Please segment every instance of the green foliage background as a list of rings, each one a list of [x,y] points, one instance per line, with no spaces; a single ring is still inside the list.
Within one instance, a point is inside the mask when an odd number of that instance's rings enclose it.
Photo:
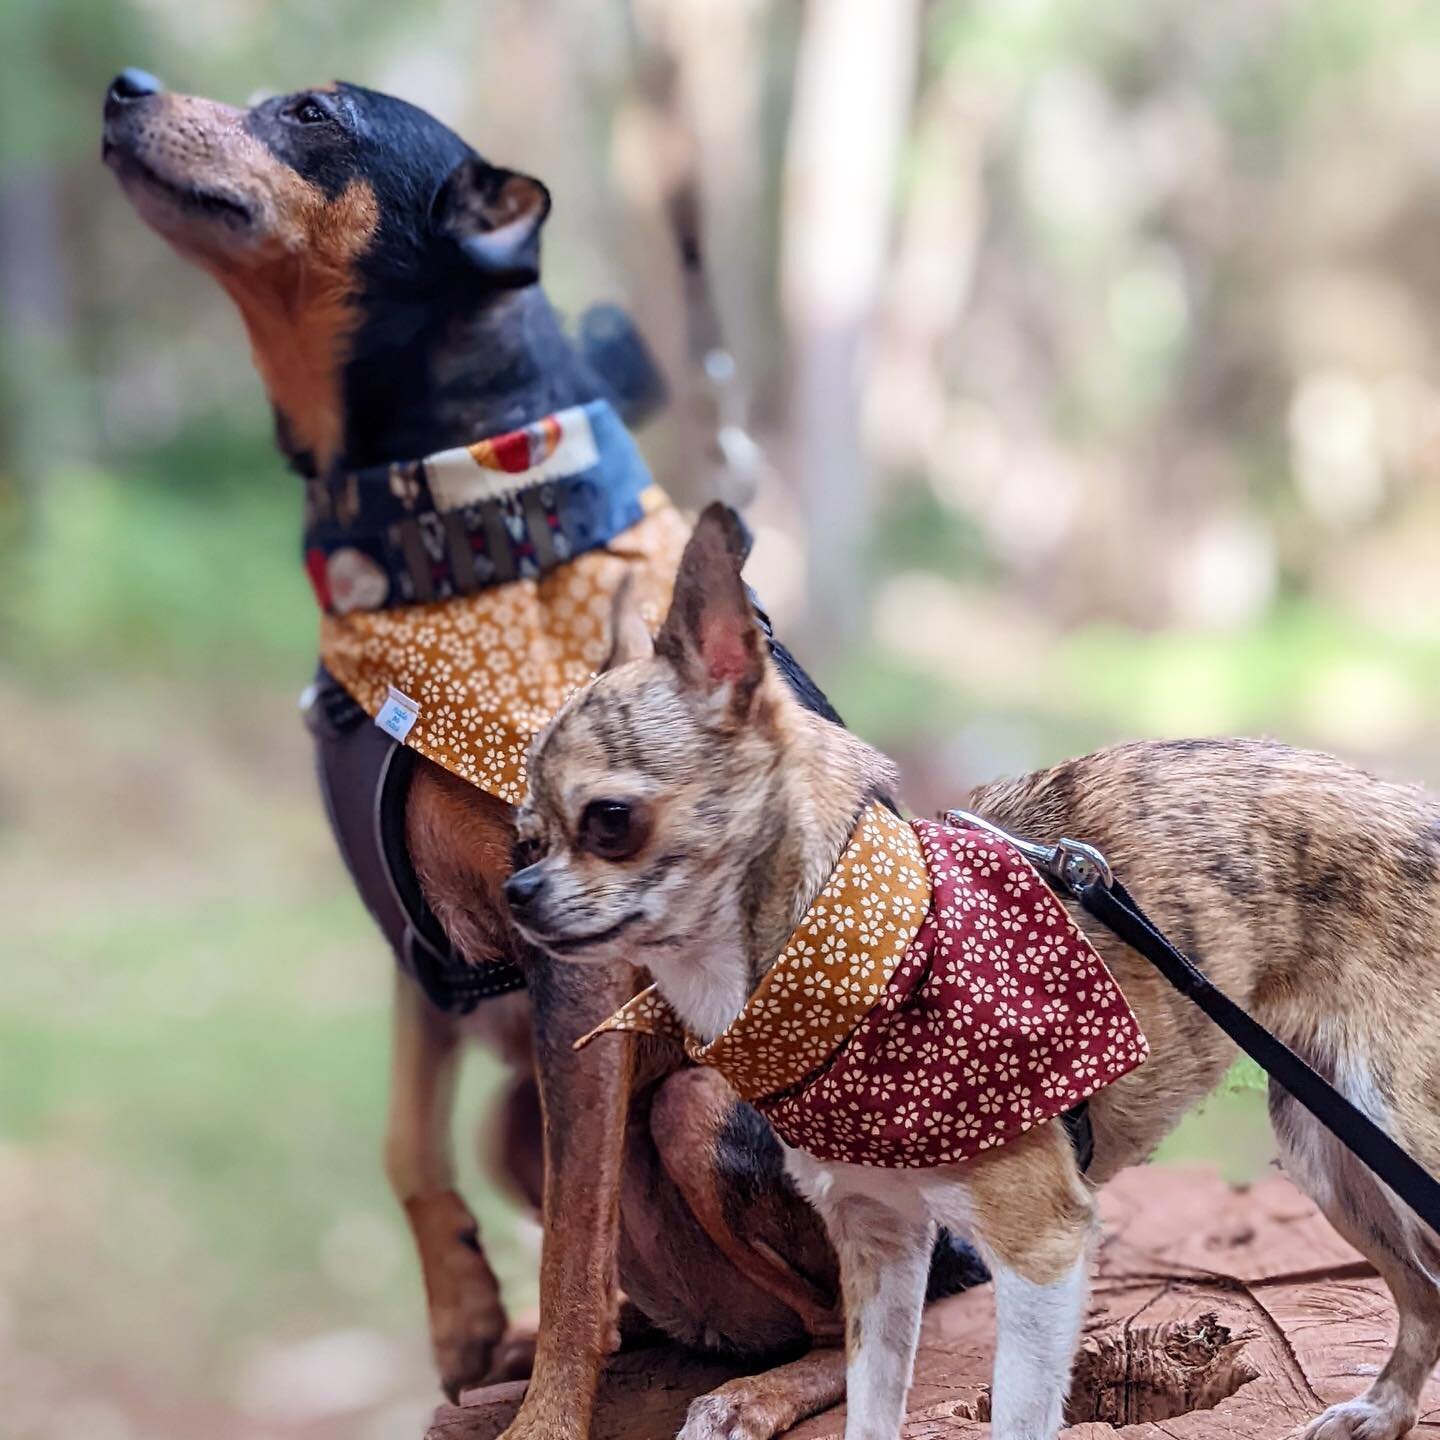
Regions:
[[[622,203],[599,215],[577,172],[609,194],[605,132],[628,81],[630,13],[618,0],[375,3],[14,0],[0,8],[0,294],[0,950],[0,1436],[10,1440],[415,1436],[433,1398],[409,1243],[379,1174],[389,966],[329,846],[292,703],[313,664],[313,607],[296,560],[298,494],[278,463],[239,324],[211,285],[143,232],[97,163],[103,85],[127,62],[232,102],[342,74],[428,104],[486,148],[557,178],[548,283],[567,308],[644,283],[595,238],[626,233]],[[1421,3],[938,0],[927,9],[915,128],[897,186],[897,246],[917,205],[959,187],[955,137],[975,129],[974,281],[953,324],[925,356],[930,439],[876,463],[865,574],[867,626],[820,675],[854,727],[900,754],[917,809],[933,808],[974,780],[1136,734],[1244,731],[1322,745],[1399,775],[1436,780],[1440,676],[1435,520],[1440,508],[1440,369],[1433,334],[1440,210],[1440,17]],[[519,1310],[533,1303],[534,1235],[478,1173],[492,1067],[479,1056],[468,1073],[459,1147],[491,1250]],[[1243,1072],[1163,1153],[1253,1177],[1269,1159],[1256,1078]],[[1093,127],[1106,156],[1046,181],[1047,110]],[[558,117],[592,36],[621,37],[576,104],[586,145]],[[1146,128],[1190,145],[1163,195],[1149,190]],[[1021,531],[995,512],[995,494],[1060,476]],[[978,433],[1024,448],[1011,469],[956,466]],[[772,15],[768,58],[783,92],[797,35]],[[1076,209],[1095,173],[1141,199]],[[514,44],[549,42],[554,74],[509,62]],[[1054,551],[1026,546],[1062,510],[1068,527]],[[1333,486],[1375,482],[1349,510],[1331,504]],[[761,414],[782,456],[785,413]],[[1099,527],[1118,516],[1125,532],[1108,550]],[[1211,612],[1232,587],[1252,600]],[[918,595],[943,602],[914,624]],[[905,339],[889,310],[881,337]]]

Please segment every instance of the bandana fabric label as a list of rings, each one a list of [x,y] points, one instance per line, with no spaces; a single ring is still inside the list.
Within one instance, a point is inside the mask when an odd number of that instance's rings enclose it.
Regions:
[[[390,685],[385,701],[374,717],[376,725],[398,741],[404,741],[419,717],[419,704]]]
[[[1104,962],[1033,867],[1013,846],[988,833],[917,821],[903,827],[921,855],[931,894],[896,961],[859,1019],[836,1003],[835,967],[854,962],[861,933],[853,904],[835,905],[835,876],[733,1025],[708,1046],[691,1039],[652,986],[581,1042],[607,1030],[639,1030],[681,1037],[692,1059],[717,1066],[768,1117],[782,1140],[821,1159],[889,1168],[923,1168],[961,1162],[1067,1111],[1140,1065],[1149,1053],[1143,1032]],[[767,1079],[788,1077],[788,1083],[758,1094],[744,1082],[755,1079],[755,1057],[770,1053],[785,1034],[826,1034],[825,1059],[816,1067],[797,1049],[790,1069],[768,1067]],[[857,839],[895,839],[877,826],[872,810],[857,828]],[[890,860],[904,864],[910,848],[891,845]],[[857,843],[853,840],[836,872],[846,872]],[[873,875],[875,859],[867,854],[860,868]]]

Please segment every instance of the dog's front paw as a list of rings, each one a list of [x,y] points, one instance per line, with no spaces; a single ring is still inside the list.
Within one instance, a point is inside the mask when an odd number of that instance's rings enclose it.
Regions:
[[[1310,1424],[1304,1432],[1304,1440],[1397,1440],[1412,1429],[1418,1416],[1414,1406],[1403,1396],[1372,1391],[1356,1399],[1332,1406]]]
[[[497,1281],[481,1249],[475,1220],[458,1194],[448,1191],[411,1199],[406,1206],[419,1251],[427,1298],[433,1357],[447,1398],[456,1403],[462,1391],[480,1384],[486,1377],[507,1324]]]
[[[763,1406],[743,1387],[729,1392],[727,1387],[694,1399],[689,1406],[685,1422],[676,1440],[768,1440],[776,1432]]]

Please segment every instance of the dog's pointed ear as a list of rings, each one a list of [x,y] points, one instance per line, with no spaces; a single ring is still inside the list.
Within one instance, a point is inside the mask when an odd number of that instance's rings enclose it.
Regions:
[[[654,644],[642,614],[633,583],[633,572],[627,571],[613,596],[611,611],[611,650],[600,668],[602,673],[628,663],[651,657],[654,652]]]
[[[668,660],[688,686],[712,695],[729,689],[728,711],[736,720],[747,716],[765,671],[765,641],[740,574],[751,540],[738,515],[727,506],[714,502],[702,513],[680,561],[670,611],[655,641],[655,653]]]
[[[431,223],[438,232],[453,241],[468,260],[496,284],[517,288],[535,283],[539,277],[540,230],[550,210],[551,198],[545,186],[533,177],[491,165],[473,154],[462,160],[441,184],[431,203]]]

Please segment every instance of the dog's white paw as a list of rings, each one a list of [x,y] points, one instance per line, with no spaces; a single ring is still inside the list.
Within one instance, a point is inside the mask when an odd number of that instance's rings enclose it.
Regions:
[[[750,1397],[742,1393],[727,1393],[723,1390],[698,1397],[689,1406],[685,1422],[676,1440],[769,1440],[775,1431],[762,1406],[750,1403]]]
[[[1376,1395],[1372,1392],[1353,1400],[1330,1407],[1304,1431],[1304,1440],[1397,1440],[1411,1430],[1416,1420],[1416,1412],[1412,1405],[1402,1397],[1391,1395]]]

